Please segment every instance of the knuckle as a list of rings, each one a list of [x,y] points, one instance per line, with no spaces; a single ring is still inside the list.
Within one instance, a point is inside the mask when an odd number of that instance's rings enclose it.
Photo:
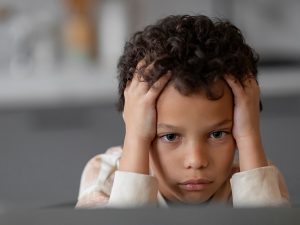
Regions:
[[[152,95],[149,95],[145,96],[143,103],[144,101],[144,105],[149,106],[151,106],[153,103],[154,102],[153,97]]]
[[[137,70],[141,69],[144,65],[145,67],[146,62],[145,59],[143,59],[139,61],[136,67]]]
[[[159,80],[155,82],[152,87],[153,87],[153,90],[159,90],[160,89],[162,85],[162,81],[160,80]]]

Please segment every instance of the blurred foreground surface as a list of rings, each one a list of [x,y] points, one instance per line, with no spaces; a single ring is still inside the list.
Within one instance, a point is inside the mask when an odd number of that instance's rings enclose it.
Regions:
[[[257,224],[279,225],[283,224],[296,225],[300,224],[300,209],[271,208],[257,209],[231,209],[218,207],[200,208],[192,208],[158,209],[151,208],[118,210],[116,209],[89,210],[67,210],[63,209],[31,211],[18,211],[5,213],[0,216],[0,224],[20,224],[24,225],[51,224],[79,225],[83,224],[130,225],[150,225],[154,224],[159,225],[198,224],[206,224],[215,225],[223,224],[238,225],[242,224],[247,225]]]

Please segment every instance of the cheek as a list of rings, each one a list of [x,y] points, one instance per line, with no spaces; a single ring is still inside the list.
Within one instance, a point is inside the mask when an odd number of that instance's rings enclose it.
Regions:
[[[154,170],[155,174],[159,174],[164,177],[167,178],[167,177],[171,177],[174,172],[175,174],[177,170],[178,172],[179,167],[179,163],[177,153],[176,155],[176,150],[172,149],[171,149],[164,144],[160,144],[156,142],[155,142],[153,146],[152,150],[150,154],[150,161],[151,165]]]
[[[215,164],[217,168],[219,174],[225,174],[225,175],[231,171],[231,169],[235,153],[235,143],[232,137],[232,140],[221,146],[220,147],[218,150],[217,148],[215,152],[214,150],[214,158]]]

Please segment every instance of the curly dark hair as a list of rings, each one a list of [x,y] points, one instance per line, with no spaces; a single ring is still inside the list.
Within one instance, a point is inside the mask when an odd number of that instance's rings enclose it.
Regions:
[[[125,45],[123,54],[120,58],[118,63],[119,99],[118,108],[121,112],[124,107],[124,90],[128,81],[132,80],[137,65],[139,61],[144,60],[146,64],[139,71],[143,78],[143,80],[151,85],[170,70],[172,75],[171,80],[176,88],[181,94],[188,95],[204,89],[209,97],[214,98],[210,88],[217,79],[223,79],[224,74],[231,74],[242,83],[249,74],[257,78],[257,69],[258,55],[251,47],[246,44],[243,36],[240,30],[227,20],[213,19],[203,15],[190,16],[188,15],[172,15],[160,20],[156,24],[147,26],[144,30],[135,33],[132,37]],[[144,73],[146,67],[151,64],[153,65],[150,72]]]

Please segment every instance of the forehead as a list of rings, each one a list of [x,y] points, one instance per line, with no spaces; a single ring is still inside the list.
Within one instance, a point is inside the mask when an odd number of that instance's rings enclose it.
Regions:
[[[199,123],[203,124],[216,123],[222,120],[232,120],[233,114],[233,99],[231,91],[228,86],[224,81],[217,81],[212,90],[222,97],[218,98],[220,99],[214,100],[208,98],[205,91],[201,91],[187,96],[182,94],[177,90],[175,88],[173,84],[171,83],[166,87],[159,97],[157,103],[158,123],[160,122],[180,125],[185,124],[199,124]]]

